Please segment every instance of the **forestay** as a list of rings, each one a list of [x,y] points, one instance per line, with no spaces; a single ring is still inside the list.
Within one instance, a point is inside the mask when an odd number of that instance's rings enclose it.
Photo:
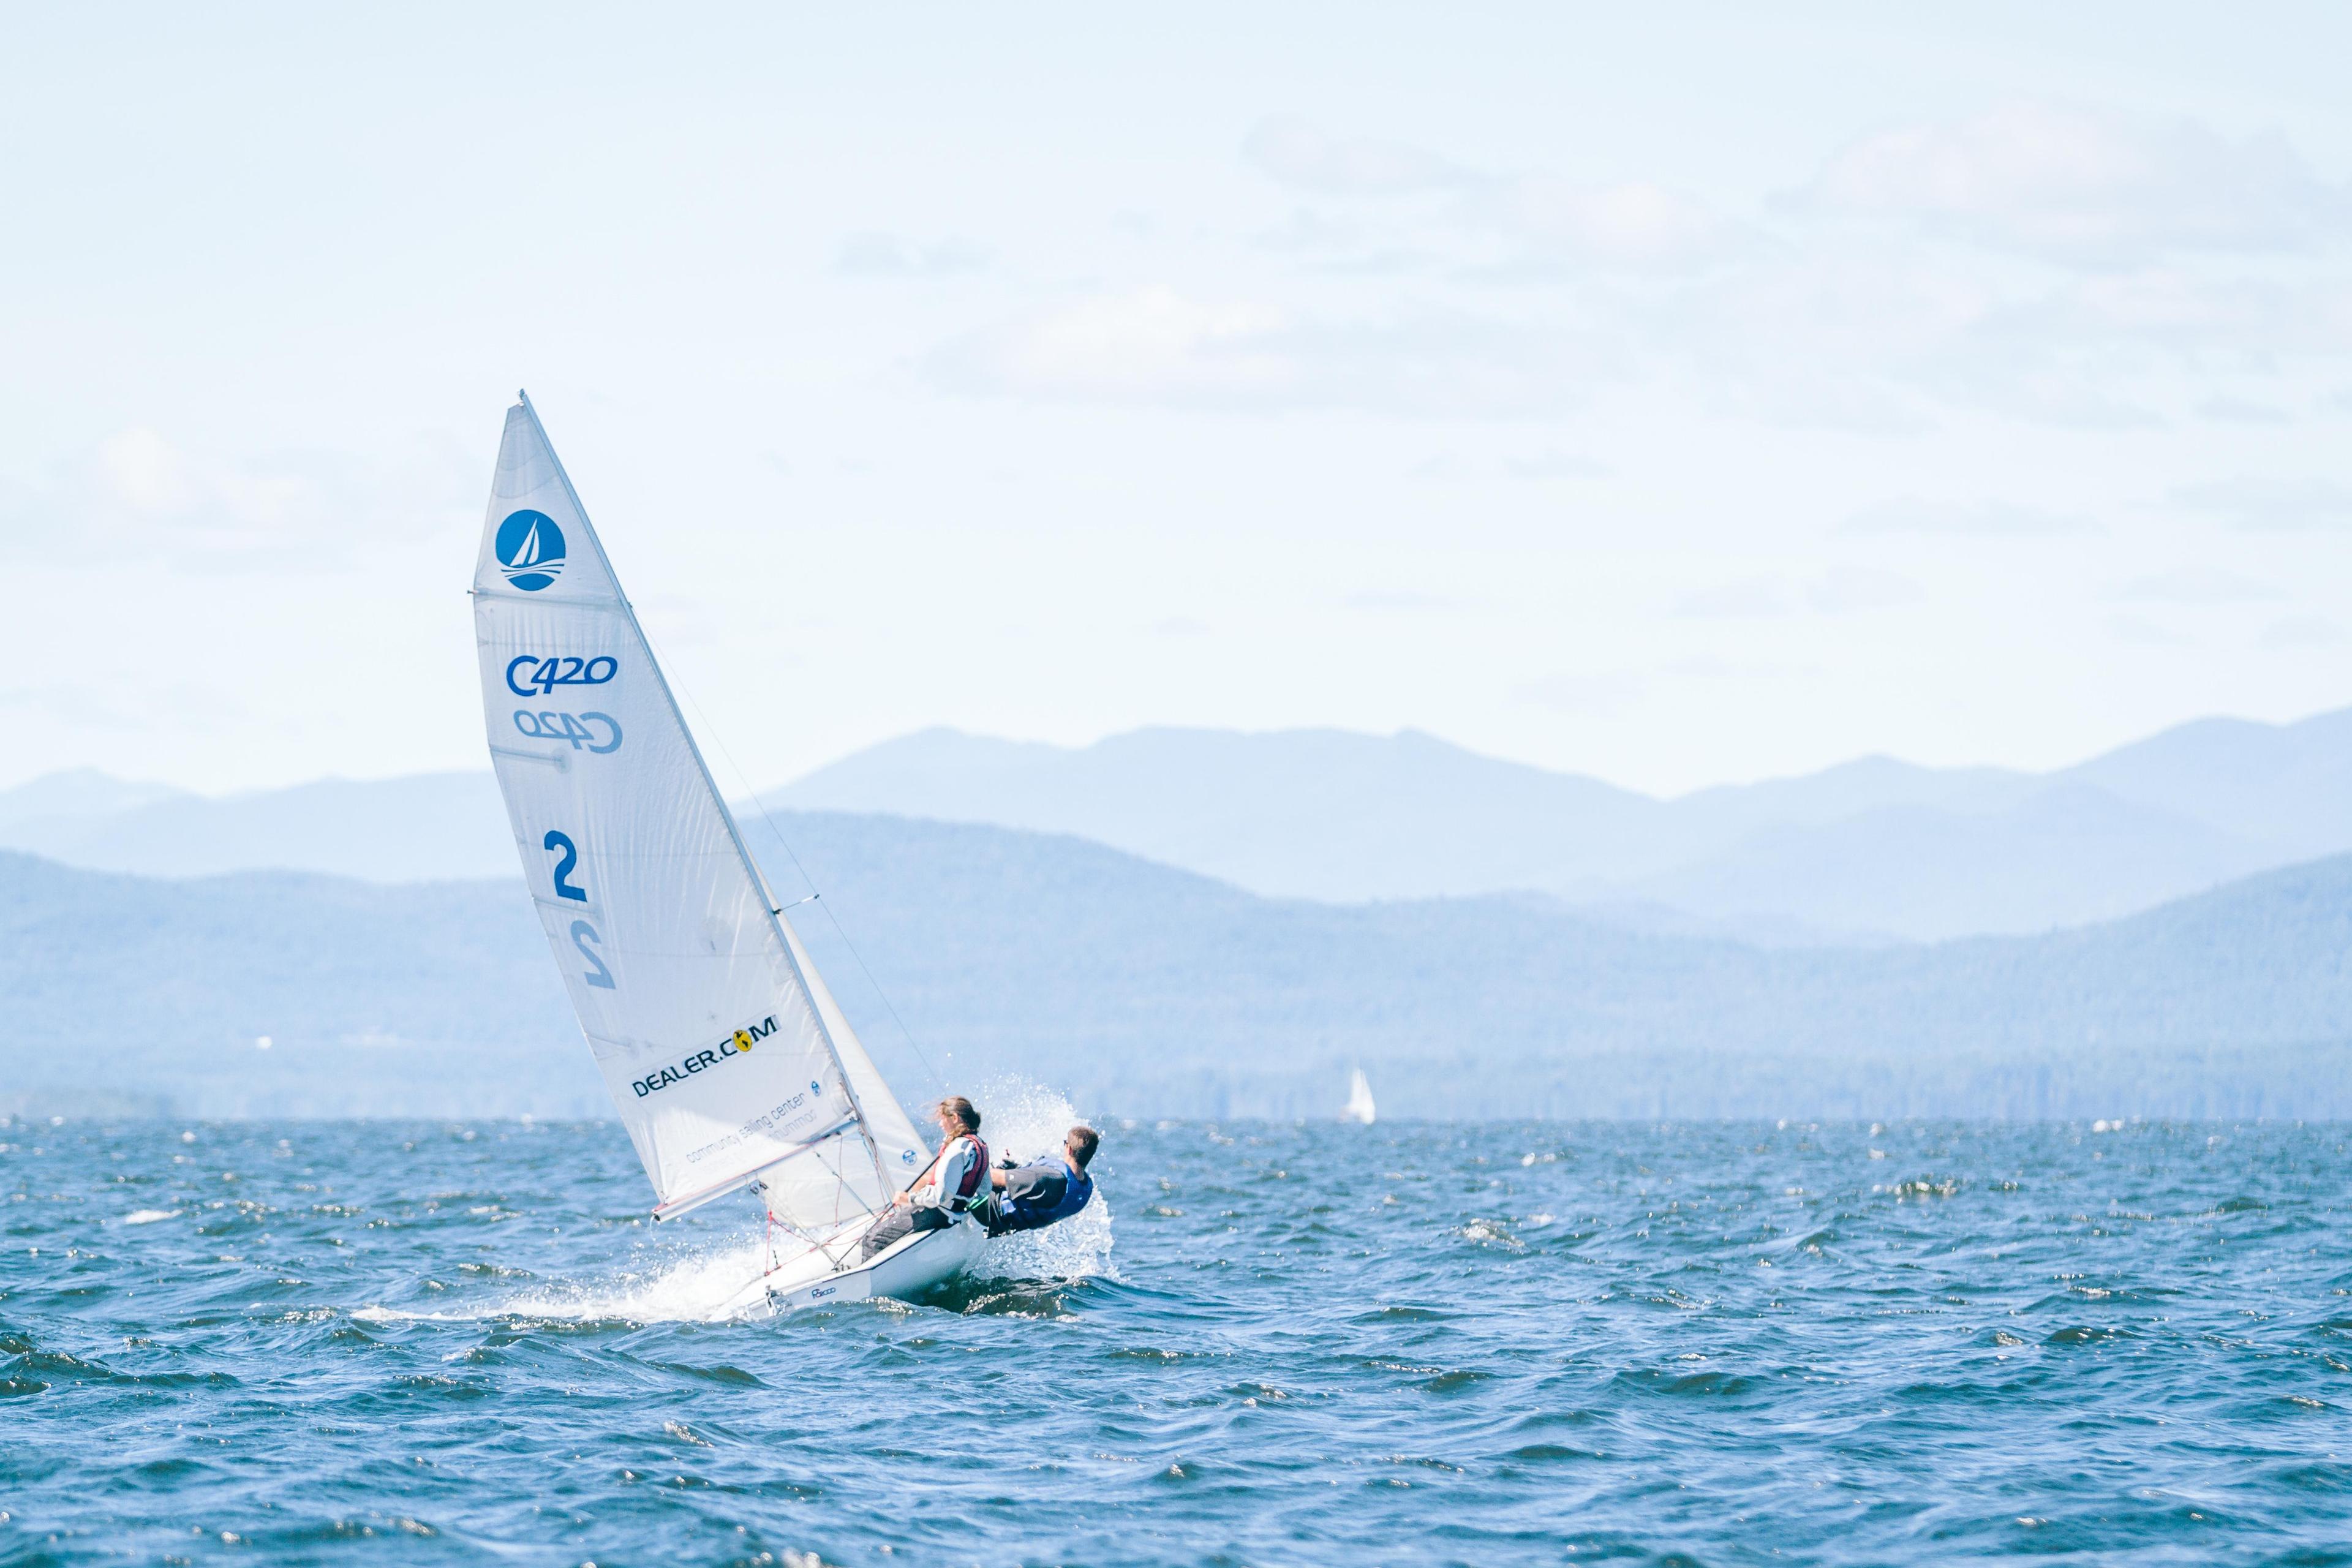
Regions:
[[[473,589],[488,739],[527,881],[584,1033],[657,1195],[656,1215],[671,1215],[758,1178],[778,1218],[811,1231],[877,1210],[923,1166],[924,1147],[826,991],[742,844],[597,539],[527,398],[509,410]]]

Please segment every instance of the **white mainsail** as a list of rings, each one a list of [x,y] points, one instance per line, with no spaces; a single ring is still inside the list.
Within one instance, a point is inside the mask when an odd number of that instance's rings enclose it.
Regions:
[[[835,1004],[744,846],[587,518],[526,396],[509,410],[472,592],[490,749],[526,878],[582,1026],[656,1194],[656,1214],[667,1218],[757,1179],[776,1218],[803,1230],[825,1230],[879,1209],[923,1168],[928,1152]]]
[[[1376,1121],[1376,1109],[1367,1076],[1360,1068],[1353,1068],[1349,1099],[1341,1113],[1344,1119],[1364,1125],[1370,1125]]]

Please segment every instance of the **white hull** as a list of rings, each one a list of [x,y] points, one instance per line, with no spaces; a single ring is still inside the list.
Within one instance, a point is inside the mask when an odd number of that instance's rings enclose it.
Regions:
[[[822,1253],[809,1252],[751,1283],[726,1309],[730,1316],[756,1319],[772,1316],[801,1307],[883,1297],[903,1300],[913,1298],[964,1273],[984,1250],[987,1234],[977,1222],[966,1216],[947,1227],[914,1233],[874,1258],[835,1271]]]

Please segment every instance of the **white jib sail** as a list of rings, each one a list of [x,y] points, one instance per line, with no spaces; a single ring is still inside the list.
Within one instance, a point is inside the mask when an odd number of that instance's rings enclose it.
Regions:
[[[1364,1125],[1371,1125],[1376,1120],[1376,1108],[1367,1076],[1360,1068],[1353,1070],[1349,1099],[1342,1113],[1344,1118]]]
[[[824,1229],[879,1208],[921,1168],[929,1155],[785,924],[710,777],[606,557],[527,398],[509,409],[473,589],[488,740],[527,880],[584,1034],[656,1194],[656,1215],[670,1215],[758,1178],[777,1217],[803,1229]]]

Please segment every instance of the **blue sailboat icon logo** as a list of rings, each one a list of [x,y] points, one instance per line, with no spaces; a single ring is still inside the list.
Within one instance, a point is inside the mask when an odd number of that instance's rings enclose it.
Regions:
[[[513,512],[500,523],[493,544],[504,575],[514,587],[530,593],[551,585],[565,563],[565,542],[559,526],[544,512],[526,509]]]

